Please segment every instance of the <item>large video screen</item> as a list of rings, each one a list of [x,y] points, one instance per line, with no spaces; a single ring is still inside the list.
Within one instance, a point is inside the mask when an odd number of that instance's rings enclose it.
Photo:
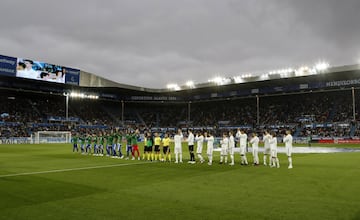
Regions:
[[[28,59],[18,58],[17,61],[17,67],[16,76],[19,77],[38,80],[61,83],[65,83],[65,79],[66,71],[64,67],[46,63],[42,62],[35,61]]]
[[[0,55],[0,75],[11,76],[25,78],[29,79],[46,81],[50,82],[71,84],[75,85],[79,85],[80,75],[80,70],[61,66],[32,60],[30,59],[18,58]]]

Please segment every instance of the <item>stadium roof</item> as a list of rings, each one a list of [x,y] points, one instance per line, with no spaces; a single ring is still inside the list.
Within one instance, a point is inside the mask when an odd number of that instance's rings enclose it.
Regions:
[[[291,69],[289,68],[276,71],[272,71],[262,74],[247,75],[239,78],[234,77],[220,78],[220,77],[215,80],[197,84],[190,82],[183,86],[173,85],[169,88],[155,89],[140,87],[117,83],[83,71],[78,71],[79,80],[80,84],[57,83],[36,79],[37,80],[4,75],[0,76],[0,89],[35,92],[40,92],[60,95],[67,94],[75,94],[79,97],[97,97],[117,101],[197,101],[247,97],[252,96],[283,93],[289,93],[303,91],[325,90],[346,87],[359,87],[360,83],[360,65],[351,65],[327,68],[327,64],[322,63],[314,67],[301,67],[297,69]],[[5,57],[2,61],[11,61]]]
[[[182,90],[191,90],[205,88],[210,88],[229,85],[239,85],[239,84],[255,82],[266,81],[277,79],[285,79],[301,77],[321,74],[324,75],[333,73],[353,71],[360,70],[360,64],[351,65],[332,67],[327,67],[323,69],[319,66],[309,67],[300,67],[296,69],[289,68],[272,71],[265,73],[259,73],[251,75],[247,74],[242,76],[224,77],[219,77],[213,80],[206,82],[195,84],[192,82],[188,82],[184,85],[170,84],[168,88],[161,88],[157,89],[141,87],[130,85],[123,84],[111,81],[95,75],[90,73],[82,72],[83,76],[83,82],[80,86],[91,87],[115,87],[139,91],[149,92],[156,93],[170,92],[174,92]],[[324,62],[318,65],[326,65]],[[90,80],[91,77],[94,80]]]

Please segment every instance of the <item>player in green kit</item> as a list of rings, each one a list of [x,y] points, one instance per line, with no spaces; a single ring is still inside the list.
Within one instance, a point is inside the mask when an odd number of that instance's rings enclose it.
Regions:
[[[111,154],[112,158],[117,158],[117,154],[116,151],[117,147],[118,137],[117,133],[113,131],[112,133],[113,141],[111,148]]]
[[[99,143],[98,136],[95,134],[94,133],[92,137],[93,145],[94,152],[93,156],[97,156],[99,155],[98,150],[98,141]]]
[[[108,134],[106,137],[106,145],[107,155],[105,156],[111,156],[112,147],[113,143],[113,138],[112,134]]]
[[[103,145],[103,154],[105,157],[107,150],[107,134],[105,131],[102,133]]]
[[[117,145],[118,156],[120,156],[117,158],[121,159],[125,156],[123,155],[121,150],[122,144],[123,136],[121,131],[118,131],[117,136],[117,141],[116,145]]]
[[[105,141],[104,136],[100,131],[99,136],[99,144],[100,142],[99,147],[99,156],[103,156],[104,152],[104,143]]]
[[[91,150],[92,136],[89,134],[87,134],[86,141],[86,152],[87,154],[91,154]]]
[[[79,138],[80,142],[81,153],[84,154],[85,154],[85,137],[84,136],[80,136]]]
[[[79,139],[76,133],[74,136],[73,134],[71,141],[73,144],[73,152],[75,152],[75,149],[77,153],[78,151],[78,139]]]

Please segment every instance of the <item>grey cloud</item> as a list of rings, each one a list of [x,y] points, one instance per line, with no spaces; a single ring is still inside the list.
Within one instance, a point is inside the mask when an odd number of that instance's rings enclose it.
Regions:
[[[103,1],[95,0],[85,1],[29,1],[3,1],[0,10],[0,27],[2,31],[0,38],[0,54],[32,58],[82,69],[121,83],[149,87],[164,87],[168,81],[183,84],[190,79],[201,83],[218,74],[230,75],[306,64],[310,65],[320,59],[326,59],[332,63],[338,65],[354,63],[360,56],[357,40],[360,36],[359,15],[360,2],[355,0],[279,1],[249,0],[241,1],[231,0],[217,1],[213,0],[183,1],[154,0],[148,1],[115,0]]]

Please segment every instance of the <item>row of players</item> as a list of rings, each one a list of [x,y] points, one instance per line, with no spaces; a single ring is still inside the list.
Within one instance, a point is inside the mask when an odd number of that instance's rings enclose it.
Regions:
[[[162,139],[157,132],[153,135],[149,132],[144,133],[144,153],[142,159],[152,161],[171,161],[170,142],[174,142],[175,163],[182,163],[182,142],[187,141],[190,157],[189,163],[196,164],[195,155],[195,151],[200,163],[204,163],[205,160],[202,154],[204,142],[207,142],[207,150],[208,164],[212,166],[213,158],[214,142],[215,140],[211,132],[197,133],[195,137],[191,129],[188,130],[187,138],[184,138],[181,128],[179,129],[172,139],[167,132]],[[104,134],[97,136],[78,137],[74,136],[72,140],[74,145],[72,151],[78,151],[78,141],[80,141],[80,149],[83,154],[90,153],[93,145],[94,152],[94,156],[104,156],[104,145],[106,148],[106,155],[115,158],[124,158],[121,149],[121,144],[125,139],[126,143],[127,160],[132,153],[132,160],[135,160],[135,152],[137,155],[138,160],[140,160],[140,154],[138,144],[138,140],[140,136],[139,129],[134,132],[126,134],[118,133],[113,133],[109,135]],[[221,148],[220,159],[220,163],[226,163],[230,154],[230,165],[234,165],[234,155],[236,142],[238,142],[241,159],[241,165],[248,165],[248,161],[246,155],[246,149],[247,143],[251,144],[254,165],[259,165],[260,161],[258,155],[259,144],[260,140],[255,132],[249,139],[244,130],[238,130],[234,138],[233,132],[224,133],[220,142]],[[265,131],[263,136],[264,148],[264,153],[263,162],[265,166],[267,163],[272,167],[281,167],[277,155],[277,140],[275,132],[270,133]],[[283,140],[284,141],[289,164],[288,169],[293,168],[291,155],[292,151],[292,144],[293,140],[290,131],[286,131],[286,135],[284,135]],[[194,148],[195,141],[197,144],[196,152]],[[163,147],[163,155],[160,151],[161,146]]]

